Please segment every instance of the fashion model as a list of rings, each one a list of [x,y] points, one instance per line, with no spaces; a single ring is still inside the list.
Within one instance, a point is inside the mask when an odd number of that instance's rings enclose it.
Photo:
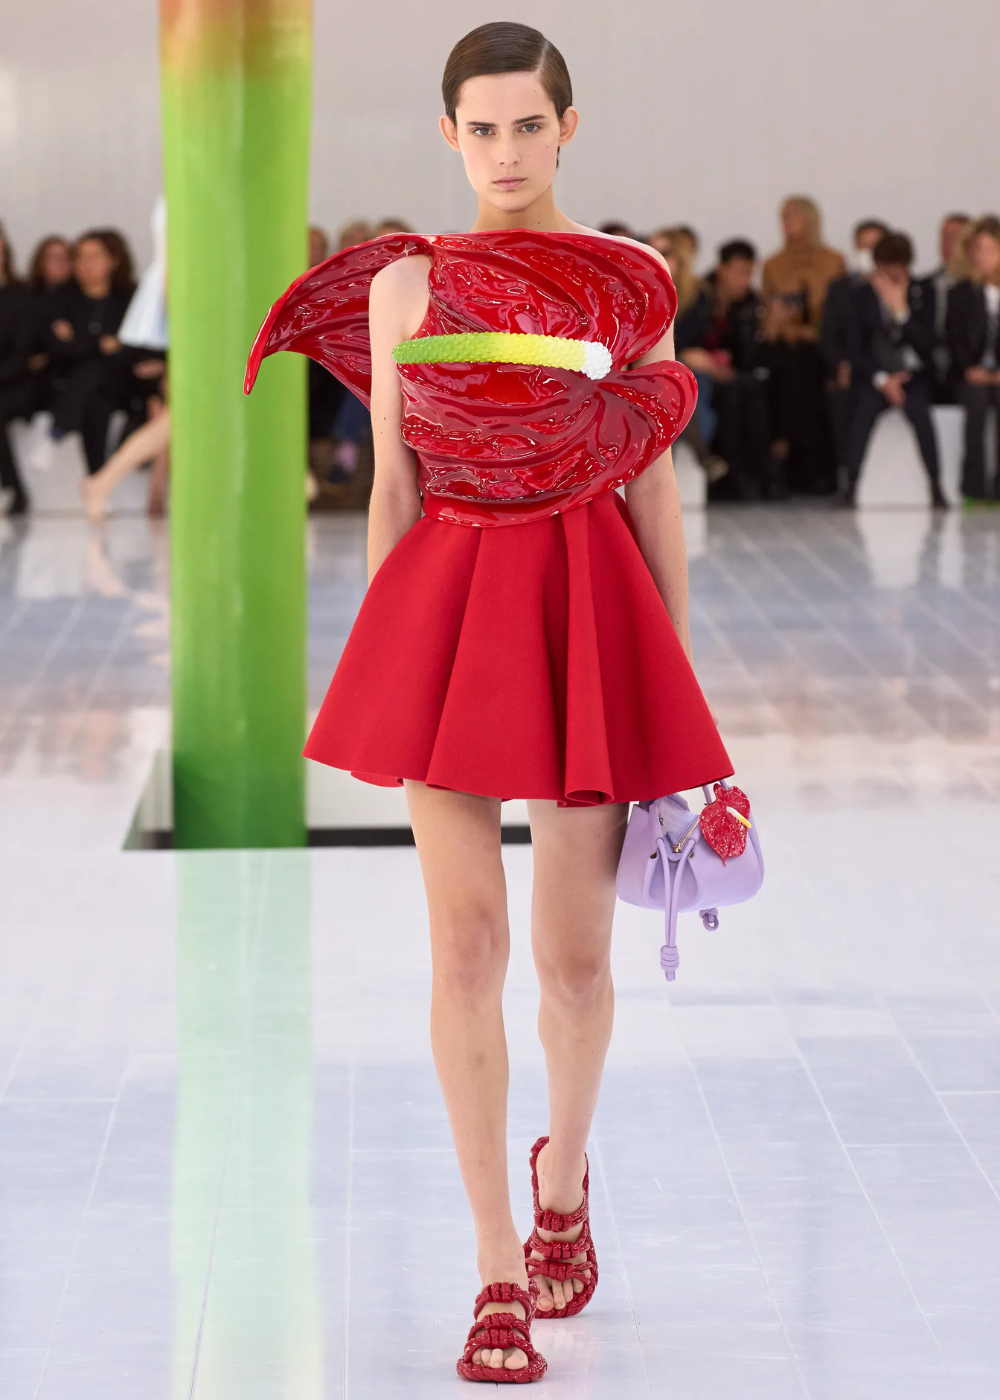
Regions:
[[[499,23],[478,27],[458,43],[446,63],[441,131],[459,155],[478,200],[478,217],[467,235],[379,237],[313,268],[271,309],[250,358],[248,390],[264,355],[291,348],[315,357],[371,405],[376,462],[369,523],[369,589],[307,746],[307,756],[380,784],[404,784],[427,895],[433,959],[431,1030],[434,1056],[476,1229],[482,1289],[458,1372],[467,1380],[522,1383],[539,1379],[547,1365],[531,1340],[532,1322],[571,1318],[591,1302],[599,1266],[590,1232],[586,1146],[612,1027],[613,993],[609,960],[616,873],[630,803],[728,777],[731,765],[691,669],[682,516],[669,449],[695,407],[694,376],[673,359],[674,288],[662,256],[635,241],[600,234],[569,219],[554,203],[552,179],[579,122],[564,59],[540,33],[521,24]],[[508,1064],[501,1000],[510,944],[500,829],[501,801],[515,796],[528,800],[533,850],[532,946],[540,985],[539,1031],[547,1062],[550,1123],[530,1152],[535,1226],[522,1244],[510,1208],[506,1143]]]

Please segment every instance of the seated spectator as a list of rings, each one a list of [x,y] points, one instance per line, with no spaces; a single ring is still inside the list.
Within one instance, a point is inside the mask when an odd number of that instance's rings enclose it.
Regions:
[[[329,236],[325,230],[318,226],[310,226],[308,233],[308,267],[313,267],[326,260],[330,255],[330,245]]]
[[[831,380],[831,413],[838,463],[843,454],[850,411],[850,379],[849,338],[853,315],[853,304],[858,291],[868,285],[868,280],[874,270],[873,248],[891,230],[881,220],[867,219],[856,224],[853,235],[854,254],[850,272],[830,282],[824,306],[820,334],[820,345]]]
[[[624,237],[632,239],[636,238],[634,231],[626,224],[620,221],[609,221],[599,226],[599,232],[609,236],[620,237]]]
[[[128,262],[123,263],[118,240],[105,230],[91,230],[78,240],[73,251],[74,280],[55,292],[49,309],[52,319],[47,329],[46,346],[57,382],[53,403],[53,434],[57,439],[74,430],[81,432],[88,473],[99,471],[108,455],[108,427],[113,411],[129,406],[131,387],[131,357],[124,351],[116,335],[134,289]]]
[[[847,272],[842,254],[822,244],[820,211],[814,201],[802,195],[786,199],[780,211],[784,248],[766,261],[763,272],[767,335],[773,343],[771,388],[772,444],[775,458],[786,463],[787,479],[794,490],[820,495],[833,489],[835,482],[835,456],[826,410],[825,388],[826,368],[818,343],[826,295],[830,283]]]
[[[671,251],[671,231],[667,228],[662,228],[648,235],[645,241],[666,259],[668,259]]]
[[[962,475],[962,492],[970,501],[1000,500],[1000,221],[994,216],[984,216],[970,225],[964,245],[971,276],[960,282],[950,292],[947,319],[947,336],[951,360],[957,380],[957,398],[965,409],[965,451]],[[997,434],[992,483],[988,483],[985,456],[985,425],[991,408],[995,416]]]
[[[965,236],[971,223],[970,217],[962,213],[950,213],[943,219],[939,232],[939,247],[941,263],[925,280],[928,292],[933,297],[936,340],[934,360],[935,364],[935,402],[948,404],[956,402],[956,378],[952,370],[947,330],[948,299],[953,286],[970,275],[964,254]]]
[[[27,282],[32,292],[38,294],[48,291],[69,281],[72,276],[72,262],[70,242],[59,235],[49,235],[41,240],[34,251],[30,264]]]
[[[372,233],[372,238],[393,233],[400,234],[409,234],[414,232],[412,226],[402,220],[392,217],[386,217],[379,221]]]
[[[21,515],[28,507],[28,498],[14,458],[9,435],[9,426],[13,419],[24,416],[30,343],[30,293],[17,276],[12,252],[4,230],[0,224],[0,487],[11,494],[6,506],[6,515]]]
[[[333,465],[334,453],[333,430],[336,418],[346,392],[345,387],[323,366],[310,358],[307,362],[308,386],[308,453],[310,470],[314,479],[313,491],[319,490],[318,484]],[[313,267],[326,260],[329,255],[329,237],[322,228],[314,226],[309,229],[309,266]]]
[[[911,278],[912,243],[904,233],[889,233],[874,248],[875,270],[867,286],[857,291],[849,339],[852,390],[852,411],[845,444],[842,492],[837,503],[854,507],[857,485],[868,442],[879,415],[888,407],[901,408],[912,424],[931,489],[932,504],[936,509],[948,506],[940,486],[938,448],[932,419],[934,327],[932,302],[922,283]]]
[[[355,219],[342,226],[338,234],[337,252],[342,252],[361,243],[369,240],[372,236],[372,229],[370,224],[367,220]]]
[[[676,322],[675,341],[678,358],[712,382],[712,407],[718,421],[712,446],[729,466],[727,479],[714,483],[711,492],[714,499],[727,497],[750,500],[777,495],[770,451],[765,393],[767,348],[760,335],[760,299],[751,286],[757,253],[751,243],[738,238],[720,247],[716,269],[706,278],[694,302]]]
[[[676,318],[682,317],[693,304],[699,293],[701,285],[695,271],[696,239],[686,227],[663,228],[650,238],[650,246],[657,246],[668,265],[678,298]],[[694,414],[682,432],[680,440],[690,448],[711,483],[726,475],[729,464],[709,446],[717,430],[717,418],[712,406],[712,380],[709,373],[695,371],[698,384],[698,398]]]

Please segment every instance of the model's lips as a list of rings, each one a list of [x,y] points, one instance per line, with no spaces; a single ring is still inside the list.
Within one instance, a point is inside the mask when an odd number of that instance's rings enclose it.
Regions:
[[[493,183],[497,186],[503,188],[515,188],[524,182],[526,177],[510,177],[496,180]]]

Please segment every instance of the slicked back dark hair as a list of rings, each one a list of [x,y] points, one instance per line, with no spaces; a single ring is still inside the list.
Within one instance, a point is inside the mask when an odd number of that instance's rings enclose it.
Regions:
[[[442,92],[446,115],[454,122],[461,89],[466,80],[479,76],[518,72],[537,73],[560,119],[572,102],[572,87],[566,63],[558,49],[539,31],[523,24],[511,22],[493,22],[482,25],[471,31],[456,43],[447,60],[442,81]]]

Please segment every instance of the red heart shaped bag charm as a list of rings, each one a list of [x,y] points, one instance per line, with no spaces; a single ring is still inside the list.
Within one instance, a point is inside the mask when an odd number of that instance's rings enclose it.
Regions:
[[[700,827],[706,841],[725,863],[728,858],[741,856],[746,848],[747,833],[750,828],[750,804],[745,794],[738,787],[732,786],[725,788],[717,782],[714,786],[715,800],[704,807],[700,816]]]

